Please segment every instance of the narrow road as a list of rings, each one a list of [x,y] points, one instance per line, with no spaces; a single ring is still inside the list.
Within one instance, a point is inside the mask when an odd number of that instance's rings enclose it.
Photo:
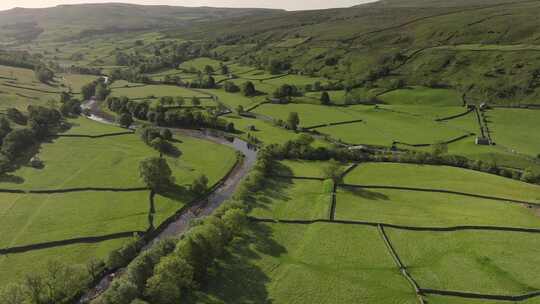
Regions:
[[[243,160],[238,163],[226,179],[205,199],[192,204],[192,207],[187,210],[183,213],[163,231],[151,241],[146,246],[143,250],[150,248],[160,240],[166,238],[177,237],[183,234],[188,228],[191,220],[203,217],[209,215],[224,202],[232,197],[235,191],[243,179],[249,172],[254,165],[257,157],[257,152],[246,142],[237,138],[230,141],[221,136],[219,132],[203,131],[197,130],[169,128],[173,133],[210,141],[219,144],[228,146],[242,153],[244,156]],[[122,275],[123,269],[113,272],[104,277],[97,285],[82,296],[77,303],[81,304],[90,302],[104,292],[110,285],[114,279]],[[104,112],[99,108],[99,104],[94,98],[81,105],[83,109],[90,112],[88,118],[101,123],[115,125],[115,119],[113,115]],[[136,129],[135,125],[132,129]]]

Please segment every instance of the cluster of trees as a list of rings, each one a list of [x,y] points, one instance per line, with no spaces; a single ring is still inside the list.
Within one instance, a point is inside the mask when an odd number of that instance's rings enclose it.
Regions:
[[[153,124],[160,126],[167,127],[194,128],[209,128],[221,130],[228,132],[235,132],[234,124],[218,117],[219,109],[208,109],[204,110],[184,108],[186,109],[170,109],[160,106],[154,108],[150,108],[149,104],[145,102],[135,102],[125,97],[109,97],[107,100],[107,105],[110,110],[123,116],[131,116],[141,120],[149,121]],[[193,98],[193,105],[199,105],[201,101],[197,98]]]
[[[240,87],[235,84],[235,83],[231,81],[226,81],[224,85],[224,90],[227,92],[232,93],[236,93],[241,91]]]
[[[285,100],[290,101],[292,97],[297,97],[302,96],[302,92],[294,85],[284,84],[279,88],[277,88],[273,94],[273,97],[281,100]]]
[[[110,90],[101,78],[97,80],[89,83],[85,85],[81,88],[81,93],[83,97],[84,100],[88,100],[94,96],[97,100],[102,101],[106,99],[107,97],[111,92]]]
[[[10,51],[0,50],[0,65],[10,66],[17,67],[21,68],[34,69],[35,66],[39,64],[39,59],[29,53],[25,51]]]
[[[186,84],[190,87],[193,88],[211,89],[216,87],[216,82],[214,77],[209,74],[205,74],[205,75],[200,74],[197,78]]]
[[[172,171],[169,166],[165,158],[161,157],[152,157],[144,160],[140,163],[139,167],[139,171],[140,177],[145,183],[149,188],[158,193],[164,192],[171,187],[170,186],[174,184],[174,178],[172,175]]]
[[[39,274],[31,272],[25,275],[21,283],[12,283],[8,285],[0,291],[0,303],[13,304],[21,304],[26,303],[37,304],[56,303],[60,304],[74,301],[79,292],[85,288],[91,279],[84,266],[69,265],[56,260],[51,260],[46,264],[45,271]]]
[[[64,127],[62,114],[59,110],[38,106],[29,106],[27,109],[28,114],[26,116],[16,109],[8,109],[6,117],[10,120],[18,124],[27,126],[24,128],[12,128],[9,121],[5,118],[0,118],[0,141],[1,145],[0,152],[0,175],[14,168],[18,160],[22,158],[26,159],[30,150],[38,143],[47,137],[56,133]]]
[[[299,127],[300,123],[300,118],[298,113],[296,112],[290,112],[286,121],[279,119],[274,120],[274,124],[277,126],[285,128],[290,130],[297,131]]]
[[[162,154],[165,154],[173,156],[179,156],[180,152],[171,142],[173,140],[173,136],[172,132],[168,129],[164,128],[160,129],[150,126],[144,126],[138,128],[137,132],[142,140],[149,146],[153,148]]]
[[[61,102],[60,111],[64,117],[67,117],[75,115],[76,116],[80,115],[82,112],[81,102],[77,99],[73,99],[70,94],[66,93],[62,93],[61,96]]]
[[[41,65],[37,65],[34,69],[34,73],[36,77],[40,82],[45,83],[49,83],[54,80],[54,72],[43,64],[39,64]]]
[[[91,75],[95,75],[97,76],[102,75],[102,69],[100,68],[95,67],[77,66],[73,65],[69,67],[69,71],[70,73],[79,74]]]
[[[216,210],[213,215],[195,223],[193,227],[179,241],[166,240],[139,255],[127,268],[124,276],[114,281],[110,288],[99,298],[93,303],[98,304],[124,304],[137,303],[170,304],[178,303],[185,295],[198,289],[206,282],[210,270],[214,268],[215,263],[225,252],[231,241],[243,231],[246,221],[246,217],[243,205],[237,202],[232,201],[226,203]]]
[[[531,168],[526,170],[522,173],[516,170],[512,170],[500,167],[493,161],[471,160],[462,156],[448,154],[444,144],[435,145],[432,152],[407,151],[405,152],[379,152],[375,153],[368,150],[353,150],[343,147],[336,146],[328,148],[326,147],[312,147],[313,138],[309,135],[305,134],[301,134],[297,139],[288,141],[280,145],[271,145],[266,147],[273,158],[278,159],[332,160],[333,159],[340,161],[347,162],[353,161],[358,162],[389,162],[451,166],[483,172],[532,183],[540,183],[540,173]]]
[[[258,93],[256,89],[254,84],[250,81],[246,81],[242,86],[242,93],[247,97],[251,97],[257,95]]]
[[[291,67],[291,63],[283,60],[273,59],[268,62],[267,67],[266,67],[269,72],[274,75],[279,74],[290,69]]]

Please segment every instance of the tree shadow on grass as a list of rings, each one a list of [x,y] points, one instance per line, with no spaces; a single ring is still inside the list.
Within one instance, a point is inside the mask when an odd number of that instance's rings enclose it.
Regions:
[[[271,205],[276,201],[290,201],[292,198],[289,196],[288,191],[294,184],[292,180],[287,178],[268,178],[265,179],[263,188],[250,197],[247,201],[248,201],[250,209],[256,208],[266,210],[270,210],[272,209]]]
[[[344,191],[356,196],[366,199],[371,200],[382,200],[387,201],[391,199],[386,195],[382,193],[377,192],[355,187],[342,187],[340,188]]]
[[[18,184],[22,184],[25,182],[24,178],[10,174],[2,174],[4,175],[0,175],[0,183],[5,183]]]
[[[157,193],[157,194],[177,202],[183,202],[183,203],[191,201],[193,199],[193,195],[186,187],[176,184],[171,184],[166,187],[162,190]]]
[[[263,255],[278,256],[287,253],[287,249],[272,239],[272,229],[268,224],[256,223],[251,223],[248,227],[246,232],[242,237],[235,239],[224,257],[218,261],[216,265],[210,272],[208,284],[204,286],[202,292],[198,292],[189,298],[188,303],[274,303],[269,298],[267,286],[271,279],[260,266],[256,265],[256,261],[264,258]]]

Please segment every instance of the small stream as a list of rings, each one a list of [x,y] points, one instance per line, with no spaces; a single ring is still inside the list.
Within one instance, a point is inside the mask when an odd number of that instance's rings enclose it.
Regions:
[[[185,129],[169,128],[173,133],[181,135],[209,141],[230,147],[243,154],[243,158],[235,167],[224,182],[218,187],[205,199],[192,204],[192,206],[184,212],[162,232],[145,246],[144,250],[150,248],[160,240],[166,238],[177,237],[187,231],[190,221],[210,215],[216,209],[224,202],[231,198],[239,185],[243,179],[249,172],[254,165],[257,158],[257,152],[251,145],[244,141],[235,137],[229,139],[225,138],[224,133],[219,131],[207,130],[203,131],[199,130]],[[100,281],[97,285],[82,296],[77,303],[80,304],[87,303],[94,299],[104,292],[110,285],[114,279],[122,275],[123,268],[114,273],[109,274]],[[82,104],[82,108],[90,111],[89,119],[102,123],[112,125],[116,125],[115,120],[113,116],[100,110],[98,103],[94,98]],[[132,129],[136,129],[135,125]]]

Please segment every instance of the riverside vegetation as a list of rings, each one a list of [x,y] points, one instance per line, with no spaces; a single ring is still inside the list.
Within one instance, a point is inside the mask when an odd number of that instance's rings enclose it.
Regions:
[[[236,303],[535,303],[540,301],[539,261],[540,223],[540,181],[539,88],[538,1],[473,0],[465,1],[386,0],[344,9],[291,12],[281,10],[149,7],[123,4],[70,5],[39,10],[16,9],[0,13],[0,304],[82,303],[113,304]],[[246,144],[257,160],[241,154],[238,143]]]

